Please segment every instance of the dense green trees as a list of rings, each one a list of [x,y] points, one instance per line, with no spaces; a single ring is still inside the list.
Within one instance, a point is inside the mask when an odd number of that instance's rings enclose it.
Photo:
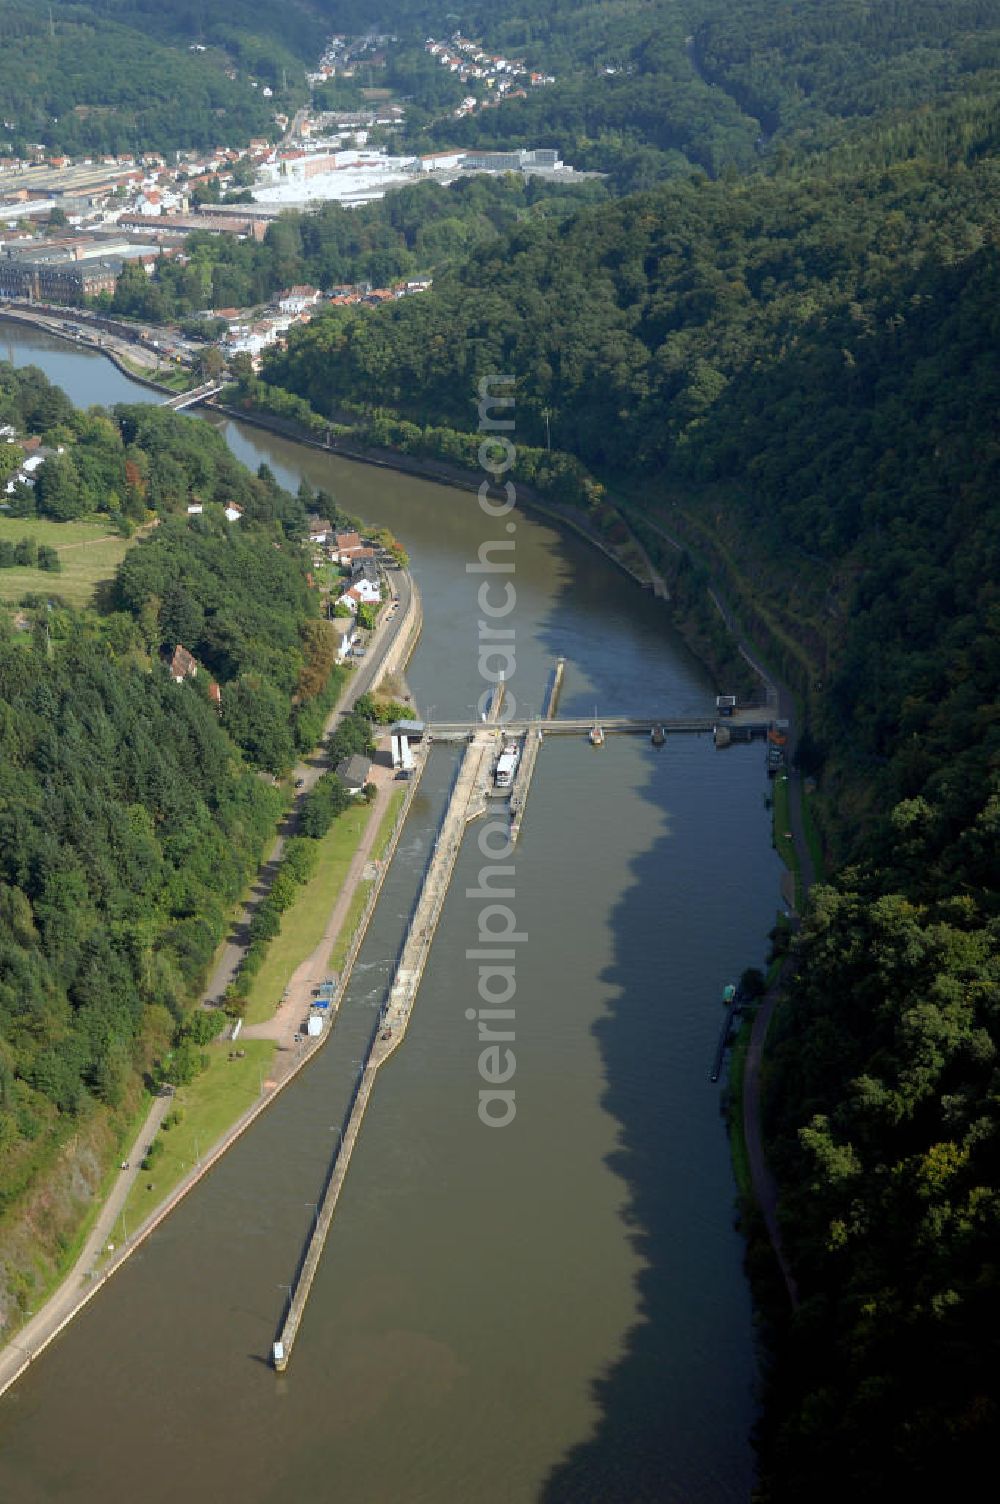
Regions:
[[[747,404],[760,384],[761,361],[776,374],[792,366],[782,356],[801,341],[815,342],[823,320],[839,319],[852,359],[897,300],[920,296],[918,271],[963,259],[988,234],[996,189],[997,161],[992,157],[950,164],[917,164],[804,180],[797,175],[732,184],[693,181],[584,211],[557,224],[542,219],[518,226],[436,278],[433,292],[380,309],[332,309],[290,336],[288,352],[268,358],[263,379],[307,399],[322,412],[386,409],[413,423],[474,431],[479,378],[510,369],[517,375],[518,444],[540,448],[547,442],[546,412],[553,445],[600,469],[642,472],[667,465],[690,477],[744,470],[733,436],[756,433],[751,421],[728,422],[734,389]],[[715,411],[727,413],[725,442],[707,434]]]
[[[408,100],[408,144],[421,151],[434,143],[555,145],[574,164],[608,172],[619,189],[633,191],[698,166],[713,174],[747,167],[786,147],[825,147],[845,120],[869,123],[940,96],[982,93],[995,85],[1000,29],[996,0],[955,0],[863,8],[849,0],[798,0],[777,10],[759,0],[679,0],[594,0],[525,10],[521,3],[474,4],[461,15],[463,31],[554,75],[557,82],[455,122],[451,110],[469,88],[421,50],[427,30],[446,36],[454,24],[433,0],[389,0],[378,21],[399,36],[378,79]],[[22,0],[9,0],[0,23],[0,78],[14,147],[33,141],[75,152],[212,146],[274,131],[274,108],[290,112],[305,99],[302,59],[314,59],[329,27],[364,33],[372,24],[371,12],[352,3],[228,4],[224,14],[200,3],[166,7],[142,0],[54,0],[52,33],[47,16]],[[358,103],[359,78],[321,89],[317,103],[350,108]]]
[[[998,1228],[996,1071],[1000,954],[994,922],[985,924],[974,900],[948,886],[919,904],[897,891],[902,873],[888,864],[818,893],[800,939],[792,994],[779,1019],[769,1106],[772,1158],[785,1190],[783,1232],[804,1300],[792,1332],[780,1351],[764,1433],[768,1499],[842,1498],[846,1488],[868,1500],[890,1485],[926,1497],[968,1487],[987,1462],[992,1448],[995,1377],[990,1341],[996,1318],[995,1250]],[[935,863],[942,810],[900,806],[892,820],[913,861]],[[996,811],[984,813],[958,841],[966,850],[974,830],[996,856]],[[968,874],[974,888],[990,876],[982,863]]]
[[[617,191],[636,191],[699,167],[714,176],[783,160],[788,152],[826,150],[845,136],[845,124],[890,132],[902,111],[925,111],[929,101],[980,99],[987,110],[998,81],[1000,10],[996,0],[921,0],[912,4],[857,5],[856,0],[799,0],[777,7],[760,0],[632,0],[553,3],[531,8],[510,0],[464,7],[460,24],[465,35],[483,37],[489,47],[554,75],[555,82],[455,122],[432,89],[442,91],[453,81],[445,69],[428,71],[420,47],[427,30],[442,37],[450,31],[437,6],[424,0],[394,0],[384,18],[410,44],[394,66],[408,70],[410,145],[424,151],[427,142],[492,146],[553,145],[574,165],[606,172]]]
[[[142,667],[138,627],[116,620],[113,631],[68,616],[59,622],[52,652],[23,641],[0,641],[0,1047],[6,1084],[0,1115],[4,1152],[0,1196],[5,1203],[22,1189],[59,1139],[59,1115],[84,1112],[91,1097],[116,1105],[128,1075],[144,1058],[148,1010],[163,1009],[179,1017],[224,931],[226,912],[255,864],[277,811],[277,796],[239,762],[206,697],[172,684],[165,672]]]
[[[60,571],[62,567],[57,550],[49,545],[38,545],[35,540],[28,535],[16,542],[0,539],[0,568],[36,568],[55,573]]]
[[[302,805],[299,828],[304,836],[319,839],[326,833],[335,818],[346,810],[351,802],[351,797],[340,778],[332,771],[323,775],[304,800]]]

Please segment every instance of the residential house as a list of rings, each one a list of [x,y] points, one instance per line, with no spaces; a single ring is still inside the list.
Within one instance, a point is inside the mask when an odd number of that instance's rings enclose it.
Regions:
[[[336,773],[352,796],[357,796],[361,795],[366,784],[369,780],[371,765],[370,760],[359,754],[355,754],[342,760],[336,767]]]
[[[309,541],[315,543],[326,543],[334,534],[334,529],[329,520],[322,518],[316,514],[312,514],[309,519]]]
[[[279,296],[278,305],[281,312],[296,315],[304,312],[316,304],[320,299],[321,294],[318,289],[307,285],[293,287]]]
[[[379,567],[375,561],[375,549],[366,549],[363,554],[356,555],[350,562],[352,586],[362,580],[366,580],[378,587],[380,583]]]
[[[56,452],[49,448],[42,446],[26,457],[17,473],[8,481],[5,487],[5,494],[12,495],[18,483],[34,488],[37,471],[44,463],[47,458]],[[28,443],[22,442],[19,447],[26,448]]]
[[[176,644],[170,665],[170,674],[176,683],[182,683],[185,679],[197,677],[198,665],[192,654],[180,644]]]
[[[343,566],[349,564],[353,558],[359,555],[366,546],[362,542],[360,535],[356,532],[345,532],[335,534],[331,551],[335,560]]]
[[[243,514],[243,508],[234,503],[228,503],[224,509],[224,515],[227,521],[231,523],[239,522]]]
[[[378,586],[367,580],[362,579],[353,584],[342,594],[337,603],[347,606],[355,614],[359,605],[378,605],[381,600],[381,594]]]

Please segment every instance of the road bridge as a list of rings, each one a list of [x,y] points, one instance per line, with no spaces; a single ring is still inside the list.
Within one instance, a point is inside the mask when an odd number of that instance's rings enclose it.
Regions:
[[[223,388],[223,382],[209,381],[195,388],[166,399],[162,405],[176,411],[180,411],[217,395]]]
[[[766,736],[775,722],[773,709],[768,705],[743,707],[729,712],[678,717],[667,714],[595,716],[556,716],[550,713],[539,717],[512,717],[500,722],[504,734],[513,739],[540,732],[544,735],[587,735],[597,722],[606,734],[649,734],[658,726],[666,734],[712,734],[719,745]],[[474,735],[483,723],[470,721],[436,721],[426,724],[425,736],[438,741],[463,741]]]

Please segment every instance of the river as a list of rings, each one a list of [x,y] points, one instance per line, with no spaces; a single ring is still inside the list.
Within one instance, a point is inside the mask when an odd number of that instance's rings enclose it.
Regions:
[[[542,748],[515,862],[515,910],[528,938],[519,951],[516,1003],[517,1117],[506,1130],[485,1129],[477,1118],[477,1039],[464,1011],[476,1002],[476,903],[465,896],[482,863],[471,828],[403,1048],[380,1076],[288,1374],[278,1378],[266,1361],[350,1088],[416,890],[454,767],[453,749],[435,749],[332,1039],[320,1056],[0,1404],[0,1496],[6,1504],[333,1500],[356,1504],[746,1504],[752,1483],[756,1372],[752,1320],[719,1096],[707,1079],[720,1020],[720,989],[747,964],[760,964],[779,897],[760,745],[715,752],[709,737],[679,736],[658,750],[639,738],[610,738],[603,749],[560,738]],[[712,687],[654,602],[584,542],[517,514],[514,690],[522,707],[537,711],[555,656],[567,657],[563,711],[697,713],[712,705]],[[426,622],[407,677],[420,707],[441,717],[466,717],[478,696],[476,577],[465,571],[484,538],[500,535],[469,493],[318,453],[244,425],[218,420],[236,455],[294,487],[304,475],[348,508],[391,527],[409,548]],[[0,326],[0,354],[39,365],[79,403],[152,398],[103,359],[9,324]]]

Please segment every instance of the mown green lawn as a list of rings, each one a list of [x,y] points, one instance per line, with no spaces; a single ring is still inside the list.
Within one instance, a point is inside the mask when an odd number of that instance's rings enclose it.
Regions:
[[[206,1047],[211,1064],[189,1085],[176,1090],[172,1108],[181,1112],[181,1121],[175,1126],[160,1131],[163,1148],[146,1171],[141,1172],[130,1193],[124,1211],[125,1226],[120,1220],[111,1241],[122,1242],[124,1231],[133,1234],[147,1215],[168,1196],[183,1176],[260,1095],[262,1080],[266,1079],[276,1046],[273,1041],[238,1040],[235,1045],[223,1040]],[[246,1051],[244,1058],[229,1060],[229,1054],[237,1049]]]
[[[801,906],[801,876],[797,854],[790,832],[790,784],[786,774],[779,774],[773,781],[773,834],[775,847],[783,863],[793,875],[795,890],[795,902],[797,911]]]
[[[271,942],[264,963],[254,980],[247,1000],[246,1023],[258,1023],[272,1017],[286,986],[298,965],[320,944],[331,910],[342,887],[353,855],[371,816],[371,807],[361,801],[339,816],[319,843],[319,855],[315,873],[300,890],[293,904],[282,916],[281,929]]]
[[[342,969],[369,896],[370,885],[364,881],[357,886],[345,918],[328,960],[329,973],[339,973]],[[405,790],[400,789],[393,792],[386,810],[382,817],[372,850],[372,860],[381,862],[388,846],[395,820],[405,797]]]
[[[111,532],[106,521],[81,521],[61,523],[43,519],[18,519],[2,517],[0,521],[0,539],[16,543],[26,537],[57,549],[63,567],[59,573],[18,567],[0,570],[0,601],[15,605],[27,594],[58,596],[76,607],[89,604],[99,583],[112,577],[130,545],[129,540]]]

